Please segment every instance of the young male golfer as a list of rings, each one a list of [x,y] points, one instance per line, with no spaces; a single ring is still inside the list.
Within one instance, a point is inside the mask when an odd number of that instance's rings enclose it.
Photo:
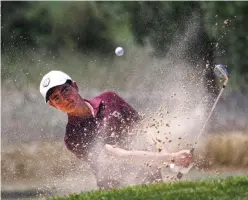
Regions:
[[[68,115],[68,122],[66,126],[66,130],[64,140],[66,147],[79,158],[81,158],[88,162],[96,176],[97,184],[99,188],[104,189],[115,187],[118,187],[119,177],[113,173],[111,177],[111,169],[108,168],[110,175],[106,176],[102,176],[98,172],[101,167],[96,158],[100,155],[102,150],[107,152],[112,156],[106,157],[107,161],[113,161],[114,166],[114,159],[123,160],[126,165],[132,165],[133,162],[137,161],[136,164],[141,165],[145,162],[152,162],[154,166],[158,168],[173,161],[177,165],[187,167],[192,161],[192,156],[189,150],[184,150],[174,153],[154,152],[122,149],[128,141],[127,138],[132,129],[142,120],[138,112],[124,100],[114,92],[105,92],[91,99],[85,99],[80,96],[78,87],[75,81],[72,80],[70,76],[60,71],[51,71],[42,78],[40,85],[40,91],[44,98],[45,102]],[[93,148],[96,143],[100,144],[100,148]],[[129,158],[132,162],[125,163]]]

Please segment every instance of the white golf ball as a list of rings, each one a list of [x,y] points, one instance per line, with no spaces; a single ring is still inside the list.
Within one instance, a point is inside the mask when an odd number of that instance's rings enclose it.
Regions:
[[[122,56],[124,53],[124,49],[121,47],[117,47],[115,50],[115,54],[118,56]]]

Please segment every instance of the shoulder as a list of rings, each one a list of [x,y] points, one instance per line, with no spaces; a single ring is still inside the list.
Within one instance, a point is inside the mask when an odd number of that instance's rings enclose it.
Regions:
[[[107,91],[109,92],[105,92],[100,95],[102,100],[107,104],[112,106],[116,109],[122,111],[122,112],[135,113],[137,112],[130,104],[116,93],[111,91]]]
[[[105,91],[107,92],[104,92],[98,96],[101,97],[117,97],[115,96],[119,97],[119,96],[116,92],[110,91]]]
[[[103,101],[106,100],[123,100],[116,92],[110,91],[106,91],[108,92],[105,92],[101,94],[98,96],[96,97],[102,99]]]
[[[99,95],[98,98],[100,98],[103,103],[105,103],[105,105],[110,105],[116,109],[126,109],[124,110],[129,109],[134,110],[130,104],[119,95],[116,92],[110,91],[106,92],[105,92]]]

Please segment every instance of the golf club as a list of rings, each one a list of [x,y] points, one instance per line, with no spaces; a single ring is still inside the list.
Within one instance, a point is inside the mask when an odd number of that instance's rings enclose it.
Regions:
[[[194,144],[196,146],[201,136],[204,131],[207,124],[218,102],[226,86],[229,79],[229,74],[225,66],[220,64],[215,66],[214,71],[215,75],[221,79],[225,80],[224,81],[221,89],[213,105],[209,114],[198,135]],[[176,166],[175,164],[170,164],[170,171],[173,172],[177,172],[177,178],[182,178],[183,174],[187,174],[189,171],[193,166],[193,164],[192,164],[188,167],[187,168],[185,167]],[[193,153],[195,148],[194,146],[191,150],[192,155]]]

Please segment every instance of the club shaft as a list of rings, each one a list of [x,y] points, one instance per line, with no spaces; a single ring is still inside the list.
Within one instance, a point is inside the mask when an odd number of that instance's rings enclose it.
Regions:
[[[194,145],[196,146],[197,145],[200,138],[203,133],[208,122],[218,102],[226,86],[229,79],[227,74],[223,72],[222,74],[224,75],[225,79],[225,80],[221,89],[221,90],[218,95],[215,101],[207,118],[198,135],[197,136],[196,141]],[[179,169],[179,173],[178,171],[177,176],[179,179],[182,178],[183,175],[182,170]],[[194,166],[192,164],[189,168],[188,166],[187,172],[186,170],[184,174],[189,172],[188,171]],[[195,148],[194,146],[191,150],[191,154],[193,155]]]
[[[196,139],[196,144],[197,144],[201,136],[204,131],[207,124],[216,106],[225,88],[228,81],[228,80],[227,78],[223,84],[223,86],[213,105],[209,114],[203,126],[198,135]]]

